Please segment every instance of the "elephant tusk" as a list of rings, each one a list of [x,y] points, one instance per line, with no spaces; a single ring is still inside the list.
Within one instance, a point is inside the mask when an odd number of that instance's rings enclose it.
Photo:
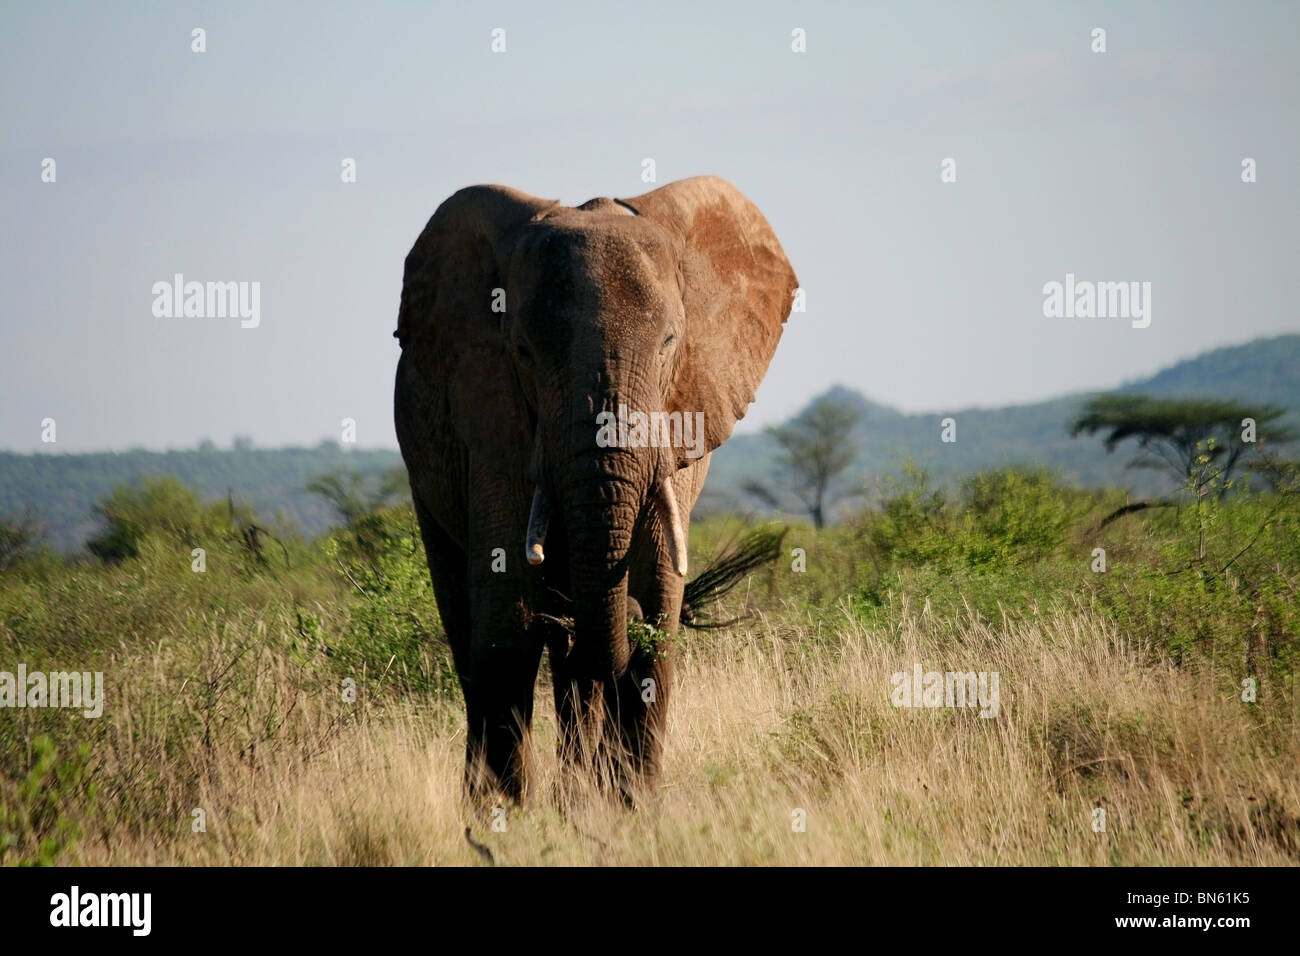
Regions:
[[[687,542],[682,527],[678,504],[672,486],[671,479],[666,479],[659,485],[659,497],[664,509],[664,516],[667,520],[666,530],[670,549],[673,556],[675,570],[683,577],[687,572]]]
[[[543,563],[545,558],[544,543],[548,528],[550,515],[550,503],[539,486],[534,493],[531,506],[526,537],[526,558],[529,564],[534,566]]]

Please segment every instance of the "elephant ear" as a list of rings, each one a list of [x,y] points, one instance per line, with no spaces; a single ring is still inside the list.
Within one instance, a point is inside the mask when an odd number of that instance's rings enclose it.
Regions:
[[[676,182],[621,203],[680,238],[683,244],[682,270],[686,331],[670,401],[672,411],[703,412],[707,451],[712,451],[726,440],[755,397],[790,313],[797,278],[774,232],[758,208],[730,183],[715,177],[697,177]],[[680,465],[690,463],[679,455]]]
[[[493,312],[494,290],[506,287],[496,254],[508,233],[559,205],[506,187],[485,185],[461,189],[439,206],[406,258],[396,333],[412,381],[402,415],[437,446],[464,445],[484,460],[505,471],[523,472],[532,437],[517,391],[509,386],[514,376],[503,346],[500,311]]]
[[[479,340],[485,330],[499,329],[500,314],[492,312],[493,288],[503,288],[494,248],[506,233],[557,206],[557,201],[541,199],[504,186],[482,185],[462,188],[438,207],[406,258],[397,329],[394,334],[404,347],[413,340],[440,340],[449,345],[455,339]]]

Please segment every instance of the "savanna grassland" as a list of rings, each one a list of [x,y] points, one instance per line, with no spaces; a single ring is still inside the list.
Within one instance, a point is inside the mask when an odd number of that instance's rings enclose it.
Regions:
[[[729,627],[684,631],[666,647],[678,662],[663,777],[656,798],[631,812],[591,789],[561,789],[549,676],[542,665],[533,738],[534,794],[494,831],[486,811],[462,804],[463,713],[409,506],[356,516],[348,527],[312,541],[258,531],[251,515],[199,501],[175,483],[118,498],[96,559],[71,560],[35,550],[0,572],[0,669],[104,671],[103,717],[56,709],[0,709],[0,861],[10,864],[485,864],[465,830],[501,864],[1288,864],[1300,861],[1300,730],[1293,675],[1300,655],[1300,497],[1271,490],[1145,510],[1100,526],[1124,494],[1073,490],[1036,471],[985,472],[945,495],[917,477],[886,489],[856,520],[820,531],[796,524],[785,537],[780,561],[744,581],[709,612]],[[999,672],[999,713],[987,720],[970,708],[895,708],[890,677],[919,663],[926,670]],[[713,518],[692,528],[692,568],[702,568],[748,529],[743,519]],[[206,571],[192,570],[196,547],[205,548]]]

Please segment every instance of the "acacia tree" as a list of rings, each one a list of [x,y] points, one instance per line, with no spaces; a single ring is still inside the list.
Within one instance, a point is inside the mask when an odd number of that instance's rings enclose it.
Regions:
[[[397,466],[377,475],[347,470],[339,468],[311,479],[305,486],[307,491],[325,499],[332,504],[347,525],[352,526],[360,519],[390,505],[410,497],[405,466]]]
[[[1123,441],[1134,440],[1140,452],[1129,467],[1166,468],[1176,474],[1179,484],[1199,501],[1213,494],[1221,499],[1233,485],[1233,472],[1251,450],[1267,444],[1283,444],[1296,438],[1293,430],[1279,423],[1286,410],[1276,405],[1251,406],[1223,399],[1162,399],[1144,395],[1111,393],[1090,399],[1071,426],[1071,435],[1105,433],[1104,444],[1109,454]],[[1129,504],[1106,517],[1103,524],[1130,512],[1173,502],[1164,499]]]
[[[802,414],[787,424],[768,428],[767,433],[779,445],[777,464],[783,479],[804,505],[817,528],[824,528],[826,509],[840,497],[834,487],[835,481],[857,456],[858,446],[851,433],[862,415],[859,409],[825,396],[816,401]],[[779,497],[767,486],[755,480],[744,482],[745,490],[774,507],[779,507]]]

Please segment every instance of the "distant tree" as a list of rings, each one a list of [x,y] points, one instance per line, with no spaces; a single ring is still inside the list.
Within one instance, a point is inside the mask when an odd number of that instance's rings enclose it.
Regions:
[[[826,509],[843,495],[835,493],[834,482],[856,458],[858,445],[852,434],[862,412],[850,405],[823,396],[801,415],[784,425],[769,427],[766,431],[779,445],[777,464],[783,480],[804,505],[817,528],[825,527]],[[742,485],[746,491],[773,507],[779,507],[779,497],[771,488],[752,478]]]
[[[1168,468],[1176,477],[1180,486],[1199,500],[1212,495],[1222,498],[1234,485],[1233,473],[1244,457],[1257,447],[1286,443],[1296,438],[1294,431],[1279,423],[1286,410],[1275,405],[1251,406],[1223,399],[1162,399],[1143,395],[1104,394],[1089,401],[1071,426],[1071,435],[1105,433],[1104,443],[1108,453],[1127,440],[1135,441],[1140,452],[1129,467]],[[1167,500],[1139,502],[1123,507],[1106,518],[1103,524],[1129,512],[1171,503]]]
[[[1251,473],[1262,475],[1274,492],[1283,495],[1291,495],[1300,494],[1300,459],[1288,459],[1265,453],[1258,460],[1250,462],[1246,467]]]
[[[118,485],[94,507],[94,512],[102,525],[100,531],[87,542],[87,549],[94,555],[108,562],[138,556],[141,542],[150,535],[161,537],[182,545],[195,545],[229,533],[232,517],[224,503],[202,503],[195,492],[173,475],[145,477],[138,485]]]
[[[399,465],[382,471],[378,479],[378,491],[386,502],[411,500],[411,492],[408,473],[405,465]]]
[[[306,490],[329,501],[347,525],[354,526],[358,520],[387,506],[409,498],[410,493],[406,469],[401,465],[375,475],[338,468],[315,478],[307,483]]]

